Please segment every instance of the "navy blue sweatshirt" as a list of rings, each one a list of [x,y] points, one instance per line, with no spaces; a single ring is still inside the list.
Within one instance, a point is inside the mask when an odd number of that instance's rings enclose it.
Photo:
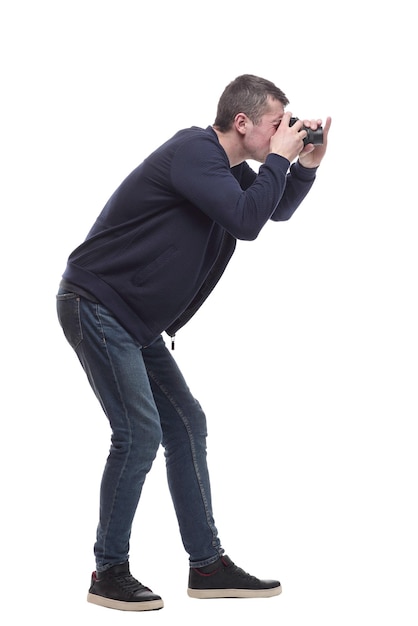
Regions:
[[[108,201],[82,244],[70,254],[63,278],[107,307],[141,346],[147,346],[164,331],[172,336],[192,317],[215,286],[225,269],[234,251],[237,239],[254,240],[269,219],[277,221],[286,220],[292,215],[312,186],[317,170],[304,168],[297,162],[290,166],[288,159],[275,154],[269,155],[257,174],[245,162],[230,169],[228,158],[212,127],[204,129],[193,127],[179,132],[155,151],[124,180]]]

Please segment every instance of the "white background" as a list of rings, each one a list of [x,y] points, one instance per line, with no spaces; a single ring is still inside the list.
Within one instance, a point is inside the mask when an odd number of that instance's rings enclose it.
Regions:
[[[410,2],[246,2],[146,2],[124,0],[20,1],[3,1],[0,14],[1,77],[2,335],[1,566],[2,614],[11,609],[7,624],[100,621],[105,624],[140,623],[259,623],[270,625],[417,624],[417,420],[416,179],[416,23]],[[109,444],[108,427],[74,354],[64,339],[55,314],[55,292],[69,252],[81,242],[106,200],[123,178],[153,149],[183,126],[213,124],[218,99],[226,84],[241,73],[254,73],[274,81],[289,96],[291,113],[300,117],[334,117],[328,153],[311,194],[289,223],[267,225],[256,242],[241,242],[224,278],[205,306],[177,338],[176,357],[209,422],[209,455],[216,522],[226,551],[238,564],[257,576],[280,578],[284,594],[269,600],[198,601],[186,597],[188,567],[166,485],[162,450],[147,480],[133,530],[130,561],[133,573],[165,598],[165,609],[149,615],[128,614],[89,605],[85,600],[94,563],[92,549],[97,519],[98,487]]]

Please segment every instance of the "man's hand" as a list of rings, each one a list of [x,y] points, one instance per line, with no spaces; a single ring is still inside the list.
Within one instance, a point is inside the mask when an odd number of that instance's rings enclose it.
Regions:
[[[301,165],[307,168],[314,168],[319,166],[326,152],[327,144],[327,138],[331,123],[331,119],[329,116],[323,129],[323,144],[319,145],[307,144],[299,154],[299,161]],[[315,130],[322,125],[322,120],[304,120],[303,125],[312,129]]]
[[[271,138],[270,143],[270,151],[286,158],[291,162],[299,155],[303,152],[303,140],[307,135],[306,131],[302,129],[303,124],[301,120],[299,120],[293,125],[289,127],[289,122],[292,115],[290,112],[286,112],[281,120],[276,132]]]

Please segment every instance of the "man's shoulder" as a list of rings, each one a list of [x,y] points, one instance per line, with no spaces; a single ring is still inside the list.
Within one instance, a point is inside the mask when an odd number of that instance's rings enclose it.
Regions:
[[[192,127],[181,130],[174,136],[173,141],[174,151],[173,156],[176,161],[187,161],[190,165],[193,161],[198,165],[204,163],[208,164],[221,162],[229,165],[226,154],[220,143],[217,135],[211,125],[204,129],[193,125]]]
[[[178,131],[171,137],[167,140],[153,153],[149,156],[156,156],[161,154],[172,155],[172,156],[184,147],[187,150],[204,150],[205,146],[210,147],[219,148],[219,142],[216,134],[212,127],[203,128],[195,126],[190,126],[192,127],[182,129]]]
[[[203,128],[196,126],[193,126],[179,130],[173,137],[172,140],[181,143],[189,141],[201,141],[206,142],[208,141],[214,143],[215,145],[219,143],[217,136],[215,132],[211,126]]]

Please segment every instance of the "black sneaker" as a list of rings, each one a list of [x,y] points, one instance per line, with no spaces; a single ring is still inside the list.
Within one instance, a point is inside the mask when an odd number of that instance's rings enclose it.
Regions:
[[[164,605],[161,597],[155,594],[148,588],[143,585],[130,574],[129,563],[127,562],[123,564],[114,566],[101,573],[93,572],[87,600],[91,603],[110,608],[128,611],[138,611],[162,609]]]
[[[190,568],[189,578],[188,595],[191,597],[203,599],[210,598],[244,598],[267,597],[275,596],[280,594],[282,590],[280,582],[273,580],[262,580],[250,575],[236,565],[227,556],[223,556],[214,563],[208,566],[200,568]]]

